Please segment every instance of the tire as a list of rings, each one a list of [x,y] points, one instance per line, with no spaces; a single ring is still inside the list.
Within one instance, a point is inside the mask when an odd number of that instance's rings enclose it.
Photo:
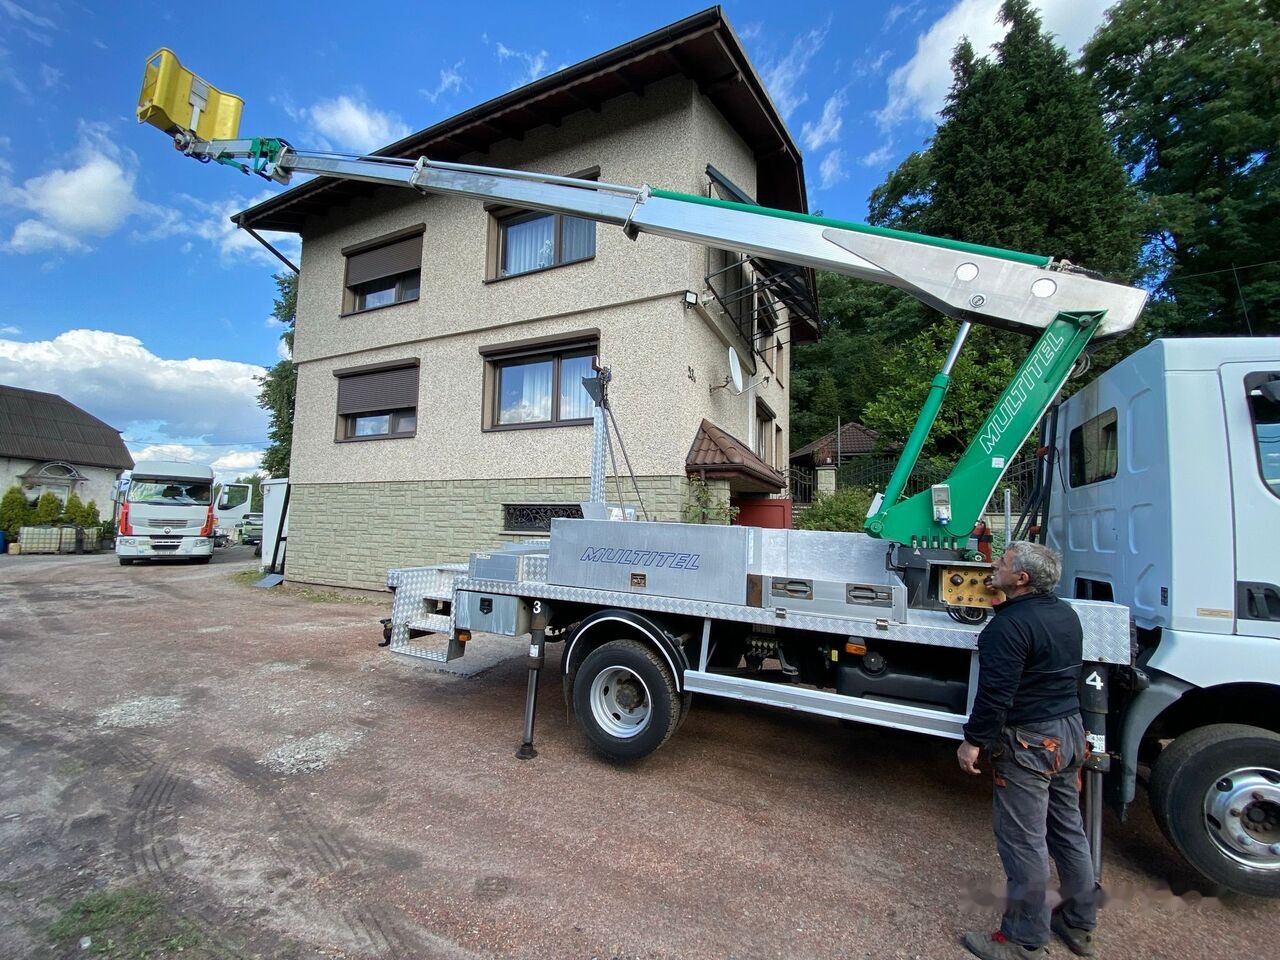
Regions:
[[[1236,891],[1260,897],[1280,897],[1280,735],[1261,728],[1235,724],[1214,724],[1190,731],[1175,739],[1156,759],[1149,784],[1153,815],[1172,844],[1195,869],[1212,881]]]
[[[118,558],[120,566],[128,566],[133,564],[135,558],[129,558],[122,557]]]
[[[673,678],[659,654],[635,639],[621,639],[606,643],[588,655],[578,669],[574,680],[573,701],[579,724],[594,749],[608,759],[621,762],[638,760],[656,751],[674,732],[681,719],[682,703]]]

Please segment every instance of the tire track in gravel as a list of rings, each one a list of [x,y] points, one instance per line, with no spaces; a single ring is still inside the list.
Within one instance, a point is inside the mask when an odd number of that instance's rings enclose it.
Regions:
[[[125,857],[132,873],[156,880],[164,880],[187,856],[175,833],[175,808],[184,798],[190,784],[171,773],[171,763],[163,762],[149,770],[135,786],[127,803],[126,814],[117,835],[117,846]]]
[[[269,828],[268,842],[277,861],[292,873],[306,880],[337,876],[346,881],[358,880],[360,889],[367,889],[368,863],[342,835],[341,830],[325,823],[303,799],[290,793],[288,778],[272,771],[245,751],[233,748],[221,747],[209,751],[208,756],[252,791],[266,796],[275,821]],[[336,924],[361,950],[396,959],[414,960],[421,955],[421,943],[413,931],[416,926],[397,910],[369,901],[366,894],[356,893],[333,916]]]

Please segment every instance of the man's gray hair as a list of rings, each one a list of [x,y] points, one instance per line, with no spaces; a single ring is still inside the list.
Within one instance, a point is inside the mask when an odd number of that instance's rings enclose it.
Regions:
[[[1012,541],[1006,547],[1006,553],[1010,558],[1010,565],[1013,571],[1026,573],[1029,578],[1028,589],[1038,593],[1051,593],[1057,585],[1062,573],[1062,563],[1060,555],[1054,550],[1046,545],[1025,541]]]

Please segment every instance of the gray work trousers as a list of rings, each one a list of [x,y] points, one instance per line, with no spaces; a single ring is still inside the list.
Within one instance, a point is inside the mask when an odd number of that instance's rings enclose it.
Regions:
[[[1033,948],[1050,942],[1050,916],[1044,900],[1050,877],[1049,856],[1057,866],[1064,904],[1063,917],[1069,926],[1081,929],[1095,928],[1098,892],[1079,805],[1079,773],[1085,757],[1085,738],[1080,714],[1065,718],[1005,728],[992,751],[994,778],[993,828],[998,852],[1008,880],[1007,905],[1001,923],[1001,932],[1012,941]]]

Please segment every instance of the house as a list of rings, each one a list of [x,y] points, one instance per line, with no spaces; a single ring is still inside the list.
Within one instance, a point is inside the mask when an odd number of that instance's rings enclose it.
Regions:
[[[877,447],[878,432],[851,421],[841,425],[838,432],[833,431],[793,451],[790,455],[789,462],[794,467],[812,467],[842,464],[852,457],[860,457],[883,451]]]
[[[0,493],[18,484],[28,499],[33,501],[45,492],[54,492],[63,503],[73,491],[83,502],[96,501],[101,514],[109,520],[114,483],[121,473],[133,467],[133,461],[118,431],[62,397],[53,394],[0,385]]]
[[[856,422],[841,423],[839,428],[791,452],[788,476],[790,492],[797,505],[807,504],[818,494],[834,492],[838,486],[865,486],[882,487],[890,476],[897,460],[898,444],[883,445],[879,441],[877,432]],[[836,469],[840,466],[839,477],[837,482]],[[818,468],[830,468],[827,473]]]
[[[789,366],[792,344],[817,338],[815,283],[810,271],[654,236],[630,240],[616,226],[322,176],[235,216],[244,229],[293,232],[303,240],[294,354],[298,375],[291,467],[289,579],[346,586],[381,587],[386,568],[462,559],[472,550],[545,533],[555,516],[577,516],[590,491],[592,402],[580,384],[595,358],[612,370],[609,401],[647,514],[654,519],[681,520],[694,476],[722,501],[782,494],[788,453]],[[407,137],[379,152],[666,188],[797,211],[808,209],[801,156],[720,8],[712,8],[532,83]],[[730,385],[730,347],[740,357],[745,389]],[[625,499],[636,499],[619,457]]]

